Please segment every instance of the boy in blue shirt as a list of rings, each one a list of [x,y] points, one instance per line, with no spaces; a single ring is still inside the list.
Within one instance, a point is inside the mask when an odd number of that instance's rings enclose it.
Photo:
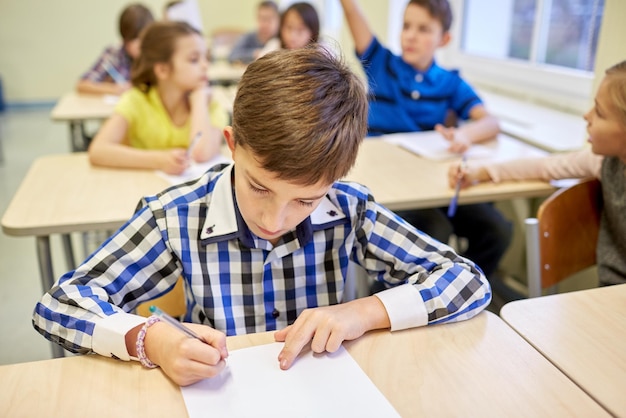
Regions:
[[[435,51],[449,42],[452,14],[447,0],[410,0],[406,6],[401,37],[402,56],[395,55],[381,44],[372,32],[356,0],[340,0],[354,41],[357,55],[360,59],[369,81],[370,93],[370,110],[368,118],[368,134],[372,136],[392,133],[437,130],[450,142],[450,152],[463,153],[473,144],[492,139],[499,132],[498,119],[488,113],[478,95],[459,75],[457,71],[449,71],[438,66],[434,59]],[[447,218],[447,208],[397,212],[419,229],[446,243],[451,234],[467,238],[468,247],[464,255],[476,262],[483,270],[488,278],[496,271],[499,261],[510,242],[512,233],[511,224],[490,203],[460,206],[452,218]],[[455,118],[468,121],[459,128],[443,126],[451,113]]]
[[[187,385],[222,372],[228,354],[225,336],[274,330],[276,341],[285,342],[276,366],[287,370],[307,343],[314,352],[335,352],[344,340],[352,340],[375,328],[396,330],[469,319],[486,307],[491,297],[489,283],[473,262],[457,255],[452,249],[417,230],[375,201],[366,186],[340,181],[352,168],[367,127],[367,99],[363,84],[332,52],[315,47],[273,52],[251,63],[242,77],[234,104],[233,125],[223,129],[234,163],[212,167],[200,178],[144,198],[134,216],[75,270],[63,275],[34,308],[33,324],[40,333],[76,353],[95,353],[124,360],[139,360],[146,367],[159,366],[176,384]],[[186,323],[203,341],[190,337],[156,317],[145,318],[132,314],[137,305],[169,291],[182,275],[187,301]],[[346,288],[349,262],[361,264],[370,279],[384,283],[388,289],[368,297],[347,301]]]

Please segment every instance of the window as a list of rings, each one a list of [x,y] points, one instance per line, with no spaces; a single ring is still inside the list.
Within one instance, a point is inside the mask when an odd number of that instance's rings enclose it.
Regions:
[[[585,71],[593,71],[597,41],[604,4],[603,0],[468,0],[464,4],[462,43],[462,50],[467,53],[502,59],[510,58],[528,61],[532,63],[547,64],[577,69]],[[489,24],[485,24],[485,16],[493,16],[489,20]]]
[[[605,0],[449,0],[453,10],[452,42],[437,53],[437,62],[447,68],[457,68],[461,70],[461,75],[476,87],[556,107],[580,114],[587,110],[594,79],[593,67]],[[404,10],[407,0],[389,0],[389,17],[388,44],[395,53],[400,53],[399,39]]]

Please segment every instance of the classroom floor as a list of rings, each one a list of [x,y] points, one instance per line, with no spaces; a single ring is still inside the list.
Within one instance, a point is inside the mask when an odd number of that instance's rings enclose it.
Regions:
[[[31,324],[31,315],[35,304],[42,294],[34,237],[11,237],[0,232],[0,336],[0,364],[6,364],[47,359],[51,357],[50,344],[34,330]],[[52,122],[49,117],[51,107],[25,110],[11,110],[0,113],[0,214],[4,213],[11,199],[29,168],[33,160],[42,155],[69,152],[69,132],[66,124]],[[63,260],[56,260],[60,255],[61,243],[59,237],[52,237],[52,243],[56,266],[64,267]],[[64,273],[56,270],[55,274]]]

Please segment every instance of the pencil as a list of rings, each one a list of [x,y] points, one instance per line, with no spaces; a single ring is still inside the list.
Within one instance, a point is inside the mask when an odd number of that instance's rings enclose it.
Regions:
[[[461,175],[457,180],[455,191],[448,208],[447,215],[450,218],[454,217],[457,208],[460,191],[463,178]],[[463,155],[461,165],[459,169],[461,173],[466,170],[467,164],[467,160],[466,155]]]
[[[195,338],[199,340],[204,342],[204,340],[194,332],[190,329],[186,327],[181,323],[166,313],[161,310],[156,306],[152,305],[149,309],[151,313],[157,316],[163,321],[169,324],[178,329],[184,333],[191,338]]]

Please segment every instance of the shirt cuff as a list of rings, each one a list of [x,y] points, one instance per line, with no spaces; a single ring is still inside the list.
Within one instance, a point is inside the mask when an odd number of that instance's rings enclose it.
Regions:
[[[375,294],[383,304],[387,312],[391,325],[391,331],[401,330],[426,325],[428,324],[428,316],[425,304],[418,290],[412,284],[406,284],[379,292]]]
[[[95,324],[92,340],[92,347],[93,351],[103,356],[110,357],[115,357],[125,361],[136,360],[129,355],[126,347],[125,338],[127,332],[137,326],[146,322],[147,318],[136,315],[124,313],[117,313],[101,319]]]

